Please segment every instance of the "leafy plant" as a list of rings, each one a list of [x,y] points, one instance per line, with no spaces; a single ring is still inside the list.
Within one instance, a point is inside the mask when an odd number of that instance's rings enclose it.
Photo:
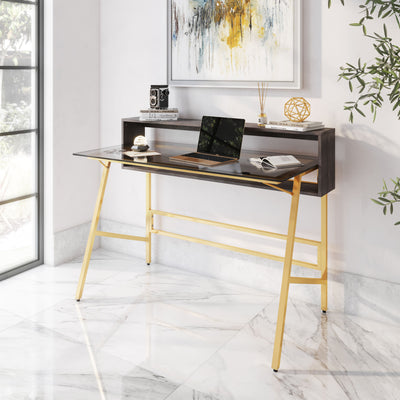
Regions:
[[[387,185],[384,180],[383,190],[377,194],[380,196],[376,199],[371,199],[372,201],[381,206],[382,206],[383,214],[386,215],[389,209],[390,214],[393,214],[394,204],[396,203],[400,203],[400,179],[398,176],[395,181],[392,178],[392,182],[394,185],[393,189],[389,190]],[[400,221],[396,221],[395,225],[400,225]]]
[[[372,40],[376,55],[375,59],[370,63],[363,62],[360,58],[356,63],[346,63],[346,66],[341,67],[341,72],[338,78],[347,80],[351,92],[357,92],[358,98],[354,101],[346,101],[344,109],[350,112],[349,119],[353,123],[354,111],[365,117],[366,116],[363,108],[367,107],[373,115],[373,120],[375,121],[377,110],[382,107],[385,95],[397,113],[399,120],[400,118],[400,48],[388,34],[387,26],[383,23],[383,34],[375,33],[369,35],[366,24],[367,22],[376,18],[383,19],[391,17],[395,18],[397,25],[400,30],[400,2],[397,0],[364,0],[364,4],[359,5],[362,15],[360,21],[350,24],[353,26],[358,26],[362,28],[363,33],[367,38]],[[328,0],[328,6],[331,6],[332,0]],[[339,1],[344,5],[344,0]]]
[[[369,107],[375,122],[377,110],[382,107],[384,100],[383,95],[386,93],[390,102],[393,106],[393,111],[397,111],[397,116],[400,121],[400,47],[393,43],[393,39],[389,37],[387,27],[383,23],[383,34],[374,33],[370,36],[367,29],[366,22],[376,18],[382,19],[394,17],[400,30],[400,0],[364,0],[364,4],[359,5],[362,15],[361,20],[350,25],[361,27],[364,35],[373,41],[373,45],[377,54],[373,62],[369,64],[362,62],[360,57],[355,65],[348,63],[342,68],[338,78],[348,80],[350,92],[357,91],[358,99],[354,101],[349,101],[345,103],[344,109],[350,112],[349,120],[353,124],[354,110],[365,118],[365,114],[360,107]],[[393,205],[400,202],[400,177],[392,180],[394,185],[393,189],[389,190],[385,181],[383,181],[383,190],[378,193],[378,199],[370,199],[381,207],[385,216],[388,210],[393,215]],[[332,6],[332,0],[328,0],[328,7]],[[400,221],[396,221],[395,225],[400,225]],[[339,1],[344,5],[344,0]]]
[[[398,27],[400,30],[400,0],[364,0],[364,4],[359,5],[362,15],[360,20],[350,25],[361,27],[364,35],[373,41],[373,46],[377,54],[373,62],[368,64],[358,59],[356,65],[347,63],[345,67],[341,67],[339,78],[347,80],[351,92],[357,91],[358,100],[346,102],[344,109],[350,112],[349,119],[352,124],[355,111],[364,117],[366,116],[360,107],[369,107],[375,121],[378,108],[382,107],[384,100],[383,94],[387,94],[388,99],[393,106],[393,111],[397,112],[398,119],[400,120],[400,47],[393,43],[392,38],[388,36],[387,26],[383,23],[383,34],[374,33],[368,34],[366,22],[375,18],[382,19],[394,17]],[[392,190],[389,190],[385,181],[383,189],[378,195],[378,199],[371,199],[377,204],[383,207],[383,212],[385,216],[388,210],[393,215],[394,204],[400,202],[400,177],[393,181],[394,186]],[[332,0],[328,0],[328,7],[332,6]],[[400,220],[394,224],[400,226]],[[344,0],[339,1],[344,5]]]

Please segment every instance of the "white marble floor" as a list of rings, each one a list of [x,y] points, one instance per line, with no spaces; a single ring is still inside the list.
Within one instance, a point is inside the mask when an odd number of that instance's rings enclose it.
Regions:
[[[400,399],[400,328],[331,311],[321,316],[318,304],[289,303],[286,328],[280,372],[274,373],[270,367],[278,300],[274,295],[158,265],[147,268],[142,260],[97,250],[93,257],[82,302],[78,303],[73,299],[80,268],[79,261],[56,267],[42,266],[0,283],[0,399],[27,400],[105,400],[124,399],[147,400],[195,400],[336,399]]]

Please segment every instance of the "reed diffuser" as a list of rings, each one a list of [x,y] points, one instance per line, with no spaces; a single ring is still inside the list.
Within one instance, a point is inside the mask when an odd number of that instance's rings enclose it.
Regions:
[[[258,92],[260,109],[260,113],[258,119],[258,126],[263,127],[268,123],[267,117],[265,111],[265,103],[267,91],[267,83],[265,82],[258,82]]]

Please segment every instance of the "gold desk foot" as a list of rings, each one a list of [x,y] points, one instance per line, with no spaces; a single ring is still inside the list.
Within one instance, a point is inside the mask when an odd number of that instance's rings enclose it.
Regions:
[[[327,280],[328,276],[327,255],[327,249],[328,235],[327,228],[328,220],[327,222],[328,206],[328,201],[327,194],[321,198],[321,237],[320,258],[319,263],[321,267],[321,279],[324,281],[321,285],[321,308],[323,312],[327,312],[328,302],[328,295]]]
[[[146,262],[149,267],[151,260],[151,232],[153,228],[153,214],[151,208],[151,173],[146,173]]]
[[[97,198],[93,216],[89,235],[86,248],[77,289],[76,294],[76,300],[78,301],[81,299],[87,274],[89,264],[96,234],[97,226],[99,221],[100,213],[104,196],[106,186],[109,172],[111,164],[108,160],[103,166],[103,171]]]
[[[301,183],[301,176],[295,176],[293,184],[293,192],[291,205],[287,241],[286,245],[284,265],[280,296],[277,324],[276,329],[272,363],[272,368],[276,373],[278,370],[280,365],[283,337],[288,299],[289,285],[293,255],[298,208]]]

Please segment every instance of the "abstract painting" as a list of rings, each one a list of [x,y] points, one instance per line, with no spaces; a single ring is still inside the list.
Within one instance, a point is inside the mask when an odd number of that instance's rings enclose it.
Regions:
[[[187,86],[195,85],[214,86],[253,86],[252,82],[267,81],[270,87],[299,87],[300,67],[300,9],[299,0],[169,0],[169,84]]]

